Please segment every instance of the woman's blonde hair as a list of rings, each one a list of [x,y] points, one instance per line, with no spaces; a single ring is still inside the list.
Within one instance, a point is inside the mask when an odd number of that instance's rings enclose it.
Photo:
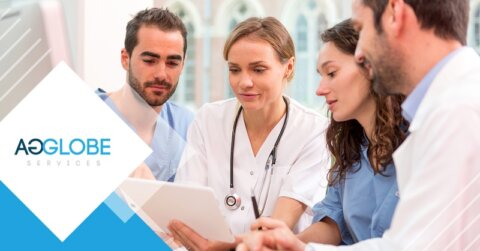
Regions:
[[[276,53],[281,63],[286,63],[291,57],[295,58],[295,49],[293,41],[289,33],[280,21],[273,17],[260,18],[256,17],[251,17],[242,22],[239,23],[230,34],[225,42],[223,54],[224,59],[228,61],[228,55],[231,48],[238,40],[247,37],[253,39],[257,39],[269,43]],[[293,72],[286,78],[289,82],[293,77]]]

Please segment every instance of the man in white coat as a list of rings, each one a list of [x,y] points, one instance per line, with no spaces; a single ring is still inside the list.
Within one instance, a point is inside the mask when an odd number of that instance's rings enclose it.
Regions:
[[[258,232],[248,235],[239,249],[261,250],[266,248],[288,250],[396,250],[400,251],[445,250],[480,250],[480,132],[480,58],[473,49],[465,47],[469,9],[469,0],[353,0],[353,22],[360,35],[356,53],[357,60],[371,68],[376,88],[387,93],[402,93],[408,96],[402,107],[404,116],[410,121],[409,136],[394,154],[400,197],[390,229],[382,237],[360,242],[354,245],[339,247],[301,242],[282,227],[270,226],[274,230]],[[258,224],[268,228],[269,219],[261,219]]]

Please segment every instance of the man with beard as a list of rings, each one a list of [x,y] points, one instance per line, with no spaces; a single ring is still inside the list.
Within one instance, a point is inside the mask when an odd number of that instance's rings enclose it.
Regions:
[[[247,235],[237,250],[370,250],[420,251],[425,250],[480,250],[480,132],[480,58],[474,50],[465,46],[468,22],[469,0],[353,0],[353,23],[360,36],[356,52],[357,62],[366,64],[375,82],[375,89],[387,93],[401,93],[408,96],[402,105],[404,117],[411,122],[408,137],[394,154],[400,198],[390,227],[381,238],[366,240],[350,246],[337,247],[317,244],[304,244],[283,227],[272,225],[270,219],[260,219],[252,227],[263,227],[263,231]]]
[[[121,52],[121,62],[123,67],[127,72],[127,83],[119,90],[109,93],[99,89],[96,93],[152,148],[153,152],[143,164],[132,173],[133,177],[147,178],[168,181],[173,181],[185,143],[186,133],[189,125],[193,118],[193,113],[168,101],[175,92],[184,63],[187,46],[186,40],[187,32],[185,27],[180,18],[166,9],[150,8],[139,12],[128,24],[126,28],[125,47]]]

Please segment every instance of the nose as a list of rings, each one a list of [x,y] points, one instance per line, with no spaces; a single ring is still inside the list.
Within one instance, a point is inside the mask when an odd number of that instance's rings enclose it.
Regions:
[[[239,87],[243,89],[247,89],[253,87],[253,82],[251,76],[247,74],[242,74],[242,75],[239,81]]]
[[[155,71],[154,77],[157,79],[161,80],[165,80],[167,76],[166,71],[166,64],[164,63],[159,63]]]
[[[364,52],[362,50],[358,44],[357,45],[354,56],[357,63],[360,64],[364,64],[366,60]]]
[[[316,95],[319,96],[325,96],[330,93],[330,89],[327,87],[325,83],[321,83],[324,81],[320,80],[318,87],[316,91]]]

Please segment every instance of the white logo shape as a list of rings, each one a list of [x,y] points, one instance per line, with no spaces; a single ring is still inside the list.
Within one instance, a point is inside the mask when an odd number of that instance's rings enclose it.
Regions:
[[[60,63],[0,122],[0,179],[61,241],[65,240],[128,176],[137,167],[150,155],[151,149],[96,95],[65,63]],[[60,145],[49,141],[50,146],[45,145],[49,153],[58,148],[54,154],[40,153],[36,155],[24,149],[15,154],[21,138],[27,148],[30,140],[35,138],[41,140],[52,139],[63,142],[62,149],[63,154],[60,154]],[[99,145],[90,149],[90,155],[86,150],[82,152],[82,142],[87,142],[88,138],[92,146],[95,140],[106,139],[105,144],[110,147],[103,149],[110,154],[97,153]],[[35,142],[36,149],[34,153],[40,150],[39,143]]]

